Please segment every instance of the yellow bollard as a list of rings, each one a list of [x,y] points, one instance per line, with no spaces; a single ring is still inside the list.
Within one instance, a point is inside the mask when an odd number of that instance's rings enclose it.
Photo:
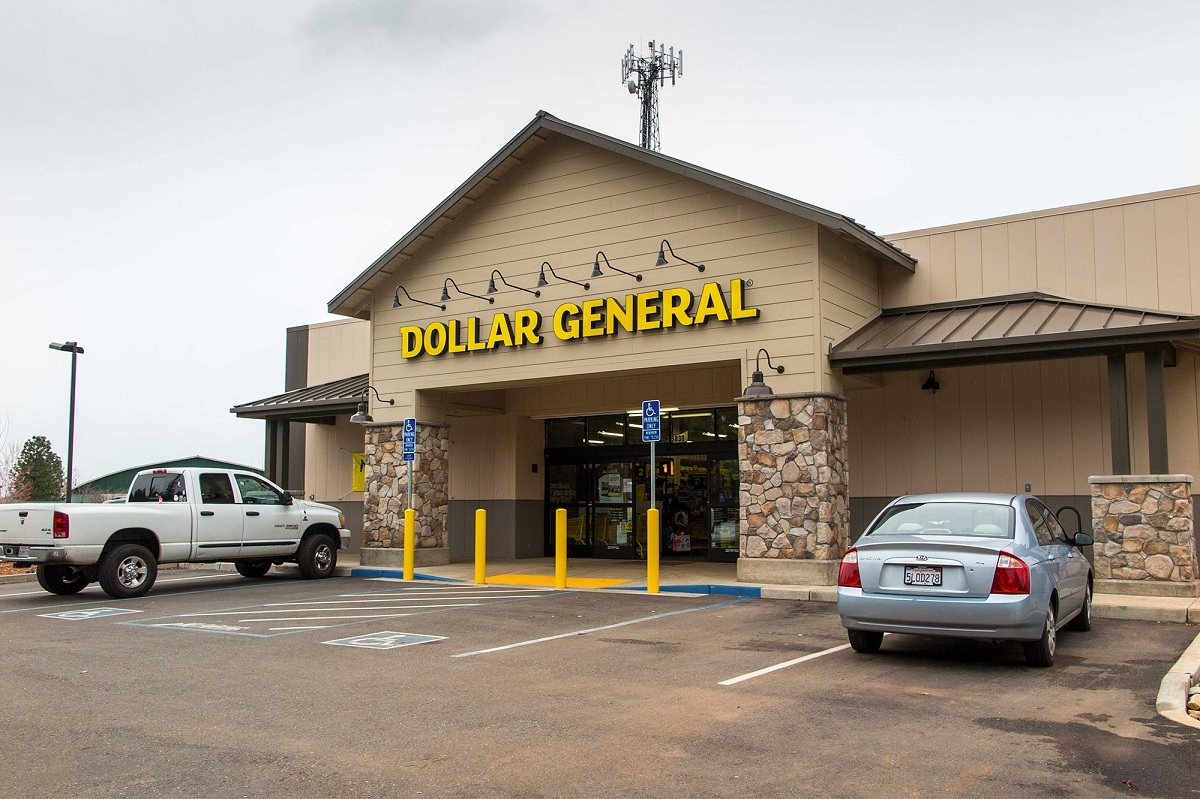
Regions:
[[[647,593],[659,593],[660,539],[660,511],[656,508],[650,508],[647,513]]]
[[[416,514],[414,509],[410,508],[405,510],[403,553],[403,579],[411,582],[414,578],[415,550],[415,520]]]
[[[566,532],[567,510],[559,508],[556,512],[555,557],[555,588],[560,589],[565,589],[567,585],[567,536]]]
[[[486,510],[477,508],[475,518],[475,584],[486,584]]]

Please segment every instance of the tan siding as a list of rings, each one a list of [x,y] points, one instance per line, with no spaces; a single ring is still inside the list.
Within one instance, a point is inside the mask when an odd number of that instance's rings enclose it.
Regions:
[[[977,366],[960,369],[961,437],[964,454],[962,464],[962,488],[966,491],[983,491],[989,488],[989,460],[990,456],[987,419],[988,407],[986,388],[986,367]]]
[[[1046,493],[1046,459],[1041,402],[1042,393],[1040,364],[1034,362],[1011,364],[1014,432],[1015,480],[1018,489],[1022,489],[1028,483],[1035,492]]]
[[[1157,270],[1157,291],[1160,308],[1185,313],[1191,312],[1192,279],[1189,261],[1187,198],[1178,197],[1160,200],[1154,203],[1155,247]]]
[[[955,275],[958,297],[972,297],[983,296],[982,235],[980,229],[954,232],[955,262]]]
[[[964,457],[961,430],[961,397],[959,373],[952,370],[946,370],[937,375],[942,388],[933,396],[933,406],[935,410],[935,420],[932,426],[936,443],[935,454],[936,491],[963,491],[963,463]]]
[[[1197,367],[1200,361],[1194,353],[1181,349],[1177,355],[1177,367],[1163,370],[1167,399],[1168,452],[1170,472],[1200,475],[1200,401],[1198,395],[1200,384],[1197,380]]]
[[[1009,269],[1010,291],[1015,292],[1034,291],[1037,287],[1036,236],[1035,223],[1031,220],[1023,220],[1009,225],[1008,237],[1009,247]]]
[[[1062,495],[1074,493],[1075,484],[1072,423],[1071,383],[1069,363],[1065,361],[1046,361],[1039,363],[1041,393],[1040,408],[1042,419],[1043,442],[1042,449],[1046,471],[1044,493]]]
[[[344,320],[308,326],[308,339],[307,385],[316,385],[366,373],[369,371],[371,326],[369,322],[357,320]]]
[[[313,495],[318,502],[351,501],[362,497],[361,492],[352,492],[353,469],[352,454],[365,451],[364,430],[360,425],[350,423],[347,417],[342,417],[333,425],[306,425],[305,452],[304,496]]]
[[[1140,203],[1124,206],[1125,244],[1126,256],[1128,303],[1137,307],[1158,308],[1158,282],[1156,278],[1156,259],[1154,207],[1153,203]]]
[[[1094,302],[1097,298],[1097,279],[1093,214],[1089,212],[1067,214],[1064,218],[1064,252],[1066,277],[1065,296]]]
[[[1065,231],[1063,216],[1053,216],[1035,220],[1035,233],[1037,284],[1039,290],[1060,296],[1066,292],[1065,251]]]
[[[1128,296],[1126,290],[1126,266],[1123,210],[1119,207],[1098,209],[1093,212],[1093,233],[1095,242],[1097,301],[1118,304],[1128,304]]]
[[[930,299],[935,302],[950,300],[958,296],[956,283],[955,242],[953,232],[929,237]]]
[[[878,263],[873,257],[822,229],[819,238],[820,288],[818,294],[821,311],[818,349],[813,355],[822,365],[822,390],[841,391],[840,375],[836,375],[825,356],[830,346],[867,320],[876,317],[880,310],[880,288]]]
[[[983,285],[984,296],[995,296],[1010,293],[1011,283],[1009,276],[1009,247],[1007,226],[998,225],[983,228],[981,232],[982,245]]]

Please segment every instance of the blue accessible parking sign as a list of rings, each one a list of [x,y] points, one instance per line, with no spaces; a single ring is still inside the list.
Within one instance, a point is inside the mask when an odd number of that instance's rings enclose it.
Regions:
[[[403,444],[402,457],[403,461],[415,461],[416,430],[416,422],[415,418],[405,418],[403,425]]]
[[[660,402],[656,400],[647,400],[642,402],[642,442],[656,442],[661,440]]]

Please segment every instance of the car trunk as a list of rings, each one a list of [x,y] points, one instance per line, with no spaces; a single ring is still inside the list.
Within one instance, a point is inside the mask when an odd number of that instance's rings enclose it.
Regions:
[[[890,535],[873,542],[869,537],[859,540],[857,546],[860,577],[864,593],[957,597],[988,597],[990,593],[999,553],[1013,541],[1009,538],[983,538],[924,534],[898,536]]]

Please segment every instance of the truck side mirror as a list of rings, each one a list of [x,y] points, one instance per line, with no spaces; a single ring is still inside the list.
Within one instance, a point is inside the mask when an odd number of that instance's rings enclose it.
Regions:
[[[290,492],[284,492],[282,501],[282,505],[289,506],[293,504],[293,498]]]

